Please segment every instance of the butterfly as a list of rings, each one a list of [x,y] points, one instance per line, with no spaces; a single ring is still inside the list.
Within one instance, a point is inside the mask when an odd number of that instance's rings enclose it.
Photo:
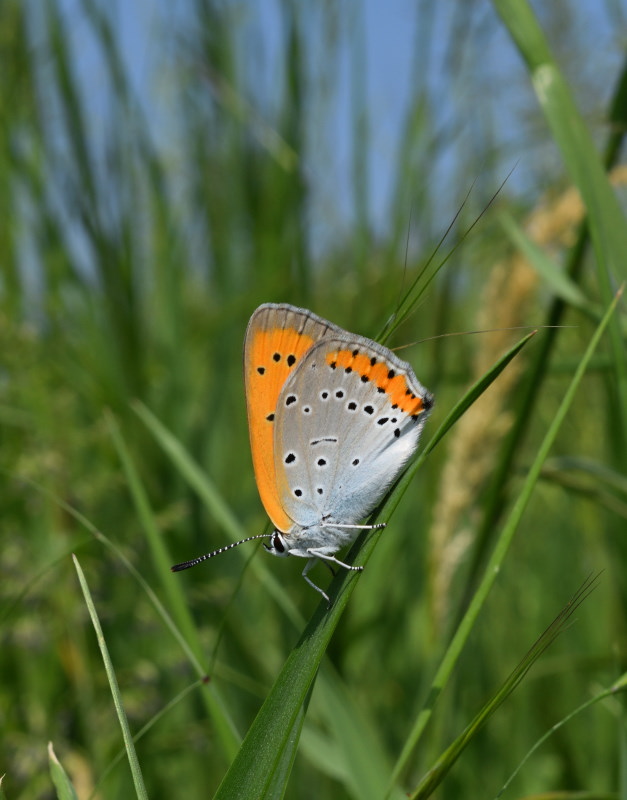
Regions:
[[[265,303],[255,310],[249,322],[244,341],[244,374],[247,411],[253,466],[261,501],[275,528],[265,546],[272,555],[308,558],[302,574],[306,581],[329,602],[329,597],[307,574],[318,561],[352,570],[364,569],[341,562],[334,554],[352,542],[360,530],[384,526],[360,524],[377,505],[417,448],[424,424],[433,404],[433,396],[420,384],[410,365],[376,342],[343,329],[305,309],[286,304]],[[187,568],[258,536],[253,536],[172,568],[175,572]]]

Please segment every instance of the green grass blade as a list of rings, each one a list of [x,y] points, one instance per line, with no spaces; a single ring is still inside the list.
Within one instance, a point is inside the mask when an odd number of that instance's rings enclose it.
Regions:
[[[552,291],[566,303],[585,312],[589,316],[598,320],[600,315],[596,314],[592,305],[584,293],[570,277],[558,267],[542,248],[533,242],[516,222],[512,216],[503,212],[500,216],[500,220],[506,232],[514,244],[526,258]]]
[[[148,543],[156,571],[178,623],[180,624],[186,635],[190,635],[193,625],[181,591],[170,575],[170,558],[166,549],[145,489],[116,419],[110,412],[106,412],[105,417],[110,433],[123,469],[127,484]],[[198,649],[196,656],[201,660],[202,648]]]
[[[317,706],[321,709],[323,726],[331,735],[333,752],[343,766],[344,773],[343,780],[348,790],[354,798],[361,800],[378,800],[385,795],[391,767],[389,755],[383,751],[376,731],[353,698],[345,690],[339,677],[330,671],[326,662],[322,667],[316,688]],[[398,799],[405,795],[399,791]],[[326,681],[321,680],[324,675]]]
[[[573,100],[570,90],[555,61],[543,32],[527,0],[494,0],[494,5],[528,66],[535,91],[571,178],[579,190],[590,217],[592,237],[598,240],[609,270],[618,276],[624,276],[627,272],[624,256],[627,246],[627,228],[624,224],[624,217],[587,128]]]
[[[591,236],[596,256],[599,284],[605,304],[609,304],[614,288],[614,282],[627,276],[627,225],[615,193],[609,181],[591,136],[576,106],[569,88],[552,56],[548,43],[527,0],[494,0],[495,6],[527,64],[535,91],[556,143],[561,151],[566,168],[580,192],[587,211]],[[619,403],[622,408],[627,408],[627,351],[622,338],[618,317],[610,321],[610,336],[615,362]],[[621,439],[623,453],[627,444],[625,421],[621,419],[616,434]]]
[[[321,602],[297,645],[288,658],[272,689],[252,725],[236,758],[219,789],[217,796],[220,800],[227,798],[266,797],[282,762],[282,750],[289,745],[289,738],[318,669],[327,646],[357,580],[357,574],[340,570],[332,582],[329,591],[333,604],[327,611],[326,602]],[[430,451],[471,403],[484,391],[534,334],[529,334],[503,357],[469,392],[444,422],[429,448]],[[362,564],[367,559],[375,546],[377,537],[361,537],[348,554],[347,563],[352,563],[358,553]],[[404,488],[400,485],[390,497],[390,502],[397,503]]]
[[[69,778],[62,765],[59,761],[54,751],[52,742],[48,743],[48,758],[50,771],[52,780],[55,787],[58,800],[78,800],[76,792]]]
[[[285,746],[277,759],[276,766],[264,797],[270,800],[281,800],[284,796],[287,784],[298,749],[302,729],[306,716],[313,685],[298,713],[288,734]]]
[[[125,711],[115,673],[97,613],[86,579],[77,558],[73,556],[75,567],[98,642],[122,733],[134,783],[136,795],[141,800],[148,800],[148,797]]]
[[[534,644],[491,699],[485,705],[466,728],[437,760],[433,767],[429,770],[411,796],[413,800],[424,800],[429,797],[442,781],[466,747],[519,684],[533,665],[566,627],[567,623],[574,612],[595,588],[598,576],[586,580],[567,605]]]
[[[486,599],[501,569],[503,562],[539,477],[541,470],[574,397],[585,371],[618,303],[620,293],[614,299],[592,337],[552,422],[529,469],[521,491],[502,529],[493,552],[487,564],[483,578],[443,658],[432,683],[428,703],[419,714],[407,739],[393,773],[394,782],[402,774],[410,760],[432,714],[435,702],[448,681]]]
[[[388,515],[395,509],[418,469],[422,466],[423,462],[465,412],[486,390],[502,372],[511,361],[536,334],[536,331],[532,331],[524,337],[509,350],[479,379],[473,384],[447,415],[437,430],[415,460],[401,477],[385,504]]]
[[[494,471],[486,496],[481,526],[477,534],[462,604],[464,608],[476,584],[500,516],[505,506],[508,481],[525,435],[530,426],[532,414],[540,396],[540,389],[544,384],[551,356],[557,342],[558,328],[567,309],[566,303],[560,297],[554,297],[546,316],[546,331],[540,340],[520,391],[515,410],[513,426],[506,439]],[[624,124],[627,90],[627,61],[623,68],[613,95],[609,114],[611,129],[605,149],[604,166],[608,169],[616,164],[627,128]],[[590,234],[587,216],[580,224],[574,244],[566,255],[564,274],[575,284],[583,275]]]
[[[88,531],[98,541],[114,553],[119,560],[134,578],[149,598],[155,609],[182,649],[202,681],[206,676],[206,672],[202,667],[201,662],[180,632],[180,628],[176,623],[151,587],[119,547],[93,525],[87,517],[67,502],[33,481],[29,481],[30,486],[56,504]],[[10,612],[11,608],[9,606],[6,613]],[[64,554],[58,558],[65,558]],[[37,576],[37,580],[43,576]]]
[[[207,505],[217,522],[222,523],[226,534],[234,539],[241,538],[246,534],[239,525],[222,499],[210,479],[193,460],[179,442],[154,416],[150,411],[140,404],[136,404],[135,409],[163,449],[171,458],[182,475],[198,493]],[[297,746],[302,720],[300,714],[290,723],[289,734],[285,736],[286,752],[279,753],[278,744],[275,751],[278,756],[274,775],[268,785],[268,797],[274,797],[283,780],[282,776],[287,779],[287,766],[291,765],[295,752],[291,750]],[[264,565],[262,559],[253,559],[251,566],[259,575],[294,624],[301,630],[303,626],[302,617],[276,579]],[[369,728],[365,723],[361,727],[353,725],[351,742],[358,750],[371,753],[369,760],[369,776],[373,774],[374,765],[381,765],[384,756],[378,756],[373,751],[377,746],[371,736],[366,747],[363,733]],[[350,702],[350,698],[340,690],[337,685],[327,685],[327,675],[325,671],[318,679],[319,690],[326,694],[332,693],[338,708]],[[354,780],[361,770],[352,761],[354,768],[351,772]],[[382,773],[380,769],[378,779],[374,785],[383,785]]]
[[[183,477],[198,494],[214,519],[232,541],[241,540],[249,534],[240,524],[220,495],[212,480],[191,457],[176,437],[141,403],[134,403],[134,409],[159,444],[171,459]],[[261,559],[252,559],[251,568],[263,583],[265,587],[295,626],[300,630],[304,621],[300,613],[286,595],[280,584]],[[248,560],[246,552],[236,547],[234,553],[243,559]],[[168,555],[168,573],[173,560]]]
[[[311,620],[306,627],[299,641],[288,657],[272,689],[251,726],[241,748],[218,790],[215,800],[244,800],[248,798],[264,798],[276,796],[278,774],[286,781],[284,751],[291,751],[294,745],[292,738],[297,729],[304,704],[314,681],[323,656],[348,599],[347,586],[350,580],[328,611],[325,602],[321,601]]]
[[[550,728],[530,749],[501,788],[494,800],[498,800],[502,796],[519,772],[536,751],[556,732],[572,719],[594,705],[616,694],[625,690],[625,683],[627,679],[627,672],[619,680],[610,687],[598,693],[583,703]],[[596,793],[589,795],[590,800],[619,800],[621,795],[614,793]],[[583,793],[577,793],[577,798],[581,797]]]
[[[202,470],[187,453],[179,441],[157,418],[144,404],[137,402],[132,405],[136,413],[153,435],[156,440],[171,459],[187,482],[195,489],[216,521],[229,537],[234,541],[245,537],[247,533],[219,494],[214,484]]]
[[[627,500],[627,476],[595,461],[588,459],[562,456],[558,458],[552,459],[550,463],[552,470],[575,472],[593,477],[597,482]]]
[[[155,715],[132,739],[135,743],[168,711],[194,689],[201,688],[203,696],[206,692],[216,693],[215,685],[207,682],[207,671],[186,637],[181,633],[181,629],[186,627],[184,623],[175,621],[152,588],[119,547],[100,531],[78,510],[43,487],[31,481],[31,485],[39,492],[47,497],[65,511],[94,536],[99,542],[112,551],[141,587],[168,629],[183,651],[199,677],[195,683],[188,686]],[[233,725],[223,710],[224,705],[219,697],[204,699],[210,714],[214,719],[219,736],[225,738],[228,746],[232,749],[226,755],[234,756],[240,741]],[[100,777],[99,783],[102,783],[107,775],[124,754],[122,750],[109,764]],[[196,646],[197,651],[201,649],[192,623],[190,622],[191,644]],[[116,430],[113,416],[109,424]],[[186,605],[183,613],[189,614]],[[215,714],[219,715],[216,722]]]
[[[627,520],[627,477],[599,463],[586,459],[563,457],[552,459],[544,466],[542,473],[542,479],[564,488],[574,494],[579,494],[595,500],[600,506]]]
[[[124,470],[130,492],[147,538],[157,573],[170,604],[173,615],[195,657],[195,664],[204,662],[203,647],[194,624],[180,585],[170,571],[170,559],[165,547],[146,493],[129,452],[113,416],[109,414],[108,419],[110,431]],[[202,694],[209,716],[213,721],[221,744],[227,758],[232,758],[239,745],[239,738],[234,725],[214,685],[210,683]]]

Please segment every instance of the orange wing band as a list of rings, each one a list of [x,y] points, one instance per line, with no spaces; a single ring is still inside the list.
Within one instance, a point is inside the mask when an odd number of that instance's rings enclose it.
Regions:
[[[252,333],[246,360],[247,407],[252,456],[256,480],[261,500],[268,515],[277,529],[287,533],[293,523],[283,509],[278,492],[274,461],[274,417],[280,392],[291,371],[314,343],[314,339],[293,329],[276,327],[268,330],[259,330]]]
[[[365,376],[369,380],[373,381],[378,388],[386,392],[393,404],[411,416],[416,417],[424,411],[424,406],[422,398],[414,393],[408,384],[405,376],[397,372],[382,361],[364,354],[349,350],[340,350],[327,354],[326,361],[331,365],[335,363],[338,367],[351,369],[361,376]]]

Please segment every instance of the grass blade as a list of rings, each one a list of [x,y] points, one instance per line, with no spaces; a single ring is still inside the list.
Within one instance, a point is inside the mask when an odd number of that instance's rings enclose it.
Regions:
[[[105,668],[124,741],[137,797],[141,800],[149,800],[145,787],[141,770],[124,708],[115,673],[94,603],[85,577],[77,558],[73,556],[75,567],[95,632]]]
[[[614,288],[614,282],[627,276],[627,267],[624,256],[627,251],[627,226],[616,196],[605,172],[591,136],[576,106],[568,86],[556,64],[542,30],[527,0],[494,0],[494,4],[527,64],[536,94],[571,178],[579,190],[587,210],[591,237],[596,257],[599,286],[605,303],[609,304]],[[627,353],[621,334],[619,320],[613,317],[609,328],[617,375],[617,391],[621,408],[627,408]],[[627,442],[627,431],[620,419],[620,428],[616,433],[622,443],[624,453]]]
[[[627,673],[624,673],[619,680],[615,682],[612,686],[598,693],[593,697],[587,700],[550,728],[533,746],[527,753],[507,780],[503,785],[501,789],[495,797],[496,800],[502,796],[516,776],[525,764],[531,757],[548,739],[551,736],[573,718],[597,703],[609,697],[625,690],[627,679]],[[619,795],[615,793],[602,794],[595,792],[591,800],[619,800]],[[581,798],[581,792],[577,794]]]
[[[287,746],[306,697],[315,678],[324,653],[356,582],[358,573],[341,570],[333,580],[329,590],[333,605],[327,610],[326,603],[321,602],[294,649],[290,654],[271,691],[250,728],[239,752],[220,787],[216,797],[220,800],[227,798],[267,797],[282,762],[282,751]],[[529,334],[513,348],[476,384],[469,391],[447,418],[426,449],[429,453],[465,410],[493,381],[534,334]],[[378,537],[360,537],[349,553],[347,563],[351,564],[358,554],[362,563],[368,560]],[[399,484],[388,498],[394,508],[419,465],[415,465],[409,471],[411,476]],[[387,502],[373,518],[377,518],[384,511],[389,516]],[[422,464],[424,454],[419,460]]]
[[[207,504],[216,521],[222,524],[227,535],[235,539],[241,538],[245,534],[225,504],[210,479],[193,460],[178,441],[156,418],[150,411],[140,404],[135,404],[135,410],[183,476]],[[270,740],[274,742],[272,749],[277,760],[267,786],[268,797],[274,797],[287,780],[296,751],[304,717],[301,706],[296,711],[296,716],[280,720],[279,726],[284,735],[285,750],[281,751],[275,733],[269,734]],[[370,752],[367,774],[372,780],[362,782],[362,789],[368,785],[384,786],[383,770],[379,768],[383,762],[382,754],[375,752],[378,745],[371,737],[365,745],[364,732],[370,727],[365,723],[361,727],[353,725],[351,741],[354,747]],[[251,568],[256,571],[289,618],[300,631],[303,626],[302,617],[274,576],[264,565],[262,559],[252,559]],[[351,702],[335,681],[330,683],[326,671],[318,678],[319,688],[324,694],[333,696],[335,707],[340,709]],[[351,774],[354,780],[360,770],[352,759],[353,769]],[[308,697],[310,687],[306,686],[303,696]],[[321,605],[326,615],[326,605]],[[304,681],[314,680],[309,676]],[[349,725],[345,715],[344,722]],[[373,780],[376,773],[379,777]]]
[[[534,243],[516,222],[510,214],[502,213],[500,219],[504,228],[513,243],[520,251],[543,279],[556,296],[560,298],[566,303],[585,312],[589,316],[598,320],[599,315],[595,314],[592,305],[583,292],[554,262],[541,247]]]
[[[596,587],[597,576],[587,579],[557,617],[533,645],[521,661],[508,677],[493,697],[489,700],[466,728],[444,752],[424,777],[412,795],[412,800],[423,800],[429,797],[440,784],[468,744],[487,722],[499,707],[510,695],[522,680],[533,665],[566,627],[568,621],[574,612]]]
[[[172,460],[181,474],[198,494],[211,514],[229,538],[233,541],[241,540],[248,535],[222,498],[210,478],[193,459],[172,433],[142,403],[135,403],[134,408],[137,414],[154,436],[156,440]],[[300,631],[303,621],[300,613],[286,595],[277,580],[260,559],[252,559],[251,567],[280,607]],[[160,564],[168,572],[173,560],[169,554],[165,559],[160,559]],[[235,553],[243,559],[247,559],[245,552],[236,547]],[[159,537],[157,546],[162,547]]]
[[[546,317],[546,332],[540,341],[520,392],[512,429],[507,437],[493,474],[493,478],[487,493],[482,522],[478,532],[467,580],[467,588],[464,594],[464,607],[476,584],[498,522],[506,501],[508,480],[523,439],[530,425],[531,416],[539,397],[539,390],[544,384],[551,356],[555,348],[559,326],[567,309],[565,302],[560,297],[554,297]],[[627,92],[627,61],[623,66],[610,106],[609,119],[611,129],[605,149],[603,164],[608,170],[616,164],[627,128],[624,124]],[[590,229],[587,216],[580,224],[574,243],[566,256],[564,273],[572,283],[577,283],[582,277],[590,236]]]
[[[198,663],[203,663],[203,648],[179,584],[171,573],[169,567],[171,561],[159,534],[158,527],[145,490],[113,416],[109,414],[108,419],[109,427],[125,473],[131,495],[133,499],[150,547],[157,573],[173,610],[173,614]],[[239,744],[239,737],[215,686],[209,683],[202,695],[209,715],[214,723],[225,754],[228,758],[232,758]]]
[[[59,761],[54,751],[52,742],[48,743],[48,754],[49,766],[52,779],[59,800],[78,800],[76,792],[69,778],[62,765]]]
[[[442,660],[431,686],[428,705],[420,712],[410,733],[393,772],[393,781],[397,780],[409,762],[432,714],[435,702],[448,681],[483,605],[499,573],[504,559],[540,475],[541,470],[574,397],[585,371],[617,305],[621,292],[614,299],[596,330],[587,348],[530,468],[520,493],[508,518],[504,524],[494,550],[487,564],[483,578]]]
[[[394,510],[415,474],[426,458],[471,405],[478,399],[502,372],[511,361],[535,335],[537,331],[532,331],[524,337],[509,350],[478,380],[472,385],[449,413],[433,436],[415,460],[401,477],[385,504],[388,515]]]

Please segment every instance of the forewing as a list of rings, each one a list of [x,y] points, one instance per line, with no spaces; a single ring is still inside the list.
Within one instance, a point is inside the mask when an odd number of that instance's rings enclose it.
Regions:
[[[296,368],[304,355],[314,344],[327,335],[341,332],[340,328],[306,310],[286,304],[264,304],[255,310],[247,327],[244,346],[244,369],[246,401],[251,448],[256,481],[262,502],[272,522],[279,530],[287,531],[292,524],[283,507],[277,491],[273,450],[274,444],[274,423],[277,401],[283,385]]]

